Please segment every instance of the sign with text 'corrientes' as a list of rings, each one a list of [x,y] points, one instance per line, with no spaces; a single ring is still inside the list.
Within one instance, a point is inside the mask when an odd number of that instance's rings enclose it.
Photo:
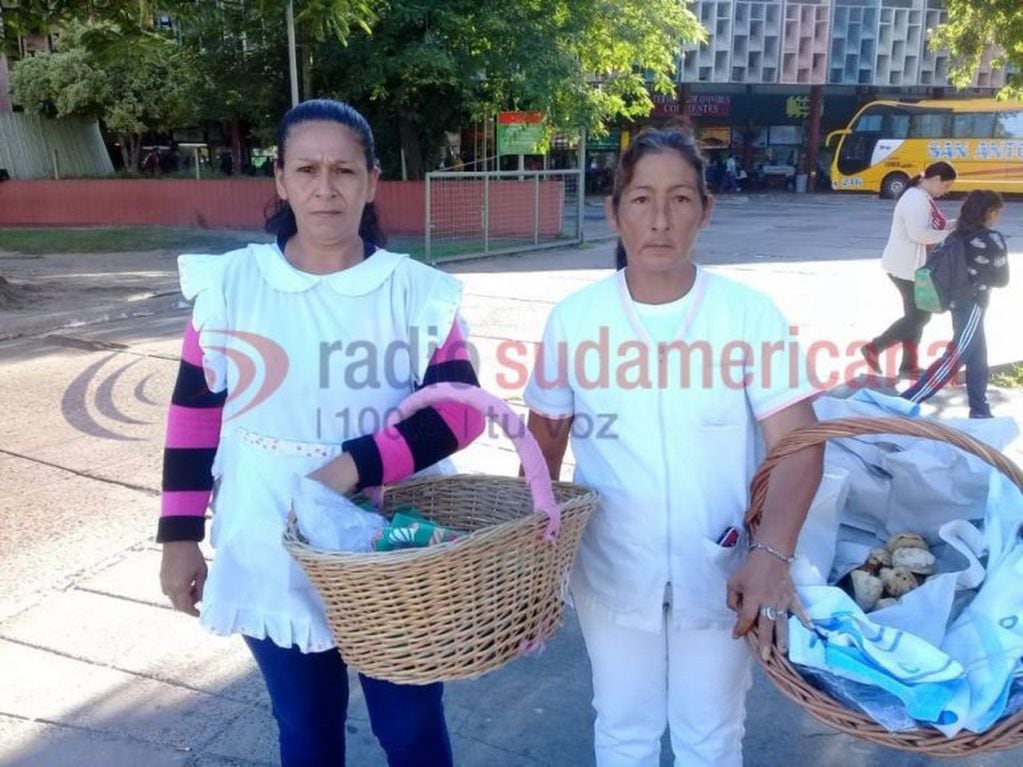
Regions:
[[[540,154],[538,146],[542,142],[544,130],[543,121],[544,117],[542,113],[526,112],[502,112],[498,114],[497,125],[497,155]]]

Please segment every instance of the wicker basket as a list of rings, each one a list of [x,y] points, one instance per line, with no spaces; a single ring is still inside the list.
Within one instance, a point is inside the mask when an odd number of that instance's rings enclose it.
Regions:
[[[345,662],[366,675],[395,682],[419,684],[478,677],[539,646],[554,635],[562,619],[564,587],[586,522],[597,504],[597,493],[579,485],[550,482],[540,448],[519,419],[504,402],[478,389],[438,384],[416,392],[392,415],[391,424],[422,408],[448,400],[470,405],[497,422],[514,442],[525,470],[525,478],[460,475],[420,479],[389,487],[382,496],[381,510],[387,517],[395,507],[410,504],[431,521],[469,534],[455,541],[425,548],[380,552],[352,553],[318,550],[301,540],[293,516],[283,536],[283,545],[301,565],[322,598],[334,637]]]
[[[1023,744],[1023,711],[1002,720],[984,733],[963,732],[950,739],[933,728],[920,728],[902,732],[890,732],[864,714],[849,709],[828,695],[810,685],[777,647],[772,647],[767,661],[759,654],[756,636],[751,633],[748,637],[753,654],[759,659],[768,677],[784,695],[803,707],[814,718],[839,731],[889,747],[920,752],[943,757],[956,757],[980,752],[1006,750]],[[1023,490],[1023,472],[1002,454],[965,434],[930,421],[902,418],[849,418],[826,421],[793,431],[773,449],[758,470],[751,484],[751,506],[746,518],[747,526],[754,529],[762,511],[771,472],[784,457],[807,447],[821,444],[830,439],[868,435],[894,434],[921,437],[947,442],[979,457],[1002,472]]]

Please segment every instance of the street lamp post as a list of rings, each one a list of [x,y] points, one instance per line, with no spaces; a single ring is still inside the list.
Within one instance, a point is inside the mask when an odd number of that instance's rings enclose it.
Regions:
[[[298,77],[297,66],[296,43],[294,9],[294,0],[288,0],[286,13],[290,75],[290,79],[292,102],[293,107],[299,103]]]

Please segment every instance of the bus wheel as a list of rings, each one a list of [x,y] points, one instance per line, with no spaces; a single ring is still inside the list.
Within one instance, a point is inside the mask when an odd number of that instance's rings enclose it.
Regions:
[[[893,199],[899,197],[906,187],[908,182],[908,176],[901,172],[894,172],[887,175],[883,180],[880,189],[880,197],[884,199]]]

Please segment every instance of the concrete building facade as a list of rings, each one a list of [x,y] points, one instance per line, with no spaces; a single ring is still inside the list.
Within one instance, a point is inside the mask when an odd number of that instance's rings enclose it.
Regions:
[[[695,0],[690,6],[708,32],[707,42],[683,50],[682,83],[731,83],[765,85],[849,85],[899,89],[909,87],[948,88],[948,53],[929,50],[930,32],[946,20],[945,0]],[[974,88],[997,89],[1005,84],[1004,71],[991,68],[992,53],[988,52],[973,82]]]

